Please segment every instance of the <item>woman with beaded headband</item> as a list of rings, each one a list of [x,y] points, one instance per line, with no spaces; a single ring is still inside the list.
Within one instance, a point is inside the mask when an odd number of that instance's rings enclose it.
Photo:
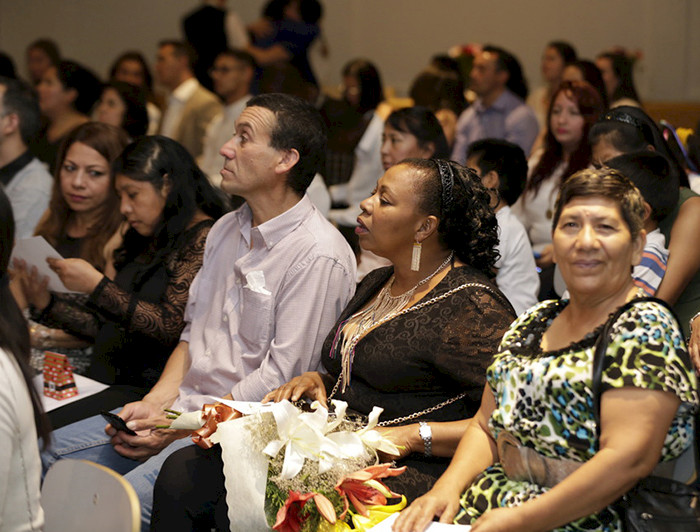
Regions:
[[[493,282],[497,225],[488,193],[472,170],[444,160],[407,159],[392,167],[380,178],[372,195],[362,202],[357,231],[362,246],[392,261],[393,266],[379,269],[367,275],[324,343],[321,361],[327,373],[307,372],[265,396],[265,401],[308,398],[327,404],[330,398],[346,401],[350,409],[367,416],[375,405],[383,408],[384,434],[403,449],[399,464],[410,466],[403,475],[388,480],[389,487],[411,500],[430,487],[444,469],[480,400],[485,370],[515,312]],[[208,508],[226,503],[220,459],[211,459],[215,448],[206,452],[193,445],[171,456],[163,467],[154,492],[153,530],[191,530],[194,514],[210,520],[200,524],[228,529],[228,522],[213,522],[214,515],[225,519],[226,511],[202,512],[204,500]],[[195,469],[191,469],[193,454],[198,456]]]
[[[667,158],[671,167],[669,178],[669,186],[676,186],[680,181],[678,203],[674,210],[659,222],[659,227],[666,240],[669,256],[665,275],[655,295],[672,305],[680,320],[685,336],[689,338],[689,351],[696,367],[700,369],[700,321],[698,313],[700,309],[700,246],[696,245],[698,227],[700,223],[700,197],[689,188],[687,176],[681,165],[674,157],[656,123],[641,109],[628,106],[621,106],[607,111],[591,129],[589,137],[592,150],[592,161],[594,165],[602,165],[608,160],[620,155],[640,150],[652,150]]]

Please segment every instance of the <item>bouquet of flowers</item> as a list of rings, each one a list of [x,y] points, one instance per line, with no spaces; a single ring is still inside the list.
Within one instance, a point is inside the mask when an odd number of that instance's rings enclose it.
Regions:
[[[196,429],[193,440],[203,448],[219,442],[222,446],[226,473],[226,447],[230,440],[242,438],[244,447],[267,467],[264,493],[264,511],[268,527],[281,532],[328,530],[365,530],[406,506],[406,498],[389,490],[380,479],[401,474],[405,469],[379,463],[378,452],[398,456],[400,450],[375,429],[382,409],[375,406],[366,422],[346,417],[347,403],[332,400],[333,410],[332,414],[318,402],[312,403],[309,411],[304,411],[286,400],[247,416],[242,430],[236,429],[233,437],[228,437],[221,427],[241,416],[225,404],[206,405],[202,411],[180,415],[171,411],[174,420],[170,428]],[[231,493],[227,494],[232,527],[240,516],[241,509],[231,512]],[[244,476],[240,469],[243,458],[237,454],[235,476],[238,484]],[[392,498],[397,501],[389,505]]]

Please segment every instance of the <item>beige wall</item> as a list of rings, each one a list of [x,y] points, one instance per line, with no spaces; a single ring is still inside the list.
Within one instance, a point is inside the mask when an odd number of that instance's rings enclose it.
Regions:
[[[642,49],[645,55],[637,70],[637,85],[643,98],[657,100],[700,100],[700,34],[696,31],[700,26],[700,2],[696,0],[498,0],[325,0],[325,18],[323,24],[331,54],[325,60],[314,54],[317,73],[323,84],[332,85],[339,83],[339,71],[349,58],[367,56],[377,64],[387,85],[393,85],[401,95],[432,55],[457,44],[471,42],[491,42],[512,50],[520,57],[532,88],[540,83],[539,56],[546,41],[563,38],[574,44],[582,56],[590,58],[603,49],[616,44]],[[37,37],[48,36],[60,43],[65,56],[86,63],[103,77],[113,58],[127,48],[141,49],[152,62],[158,40],[180,36],[180,16],[198,4],[195,0],[0,0],[0,48],[14,57],[23,73],[24,46]],[[238,10],[246,21],[252,20],[260,10],[263,0],[229,0],[229,6]]]

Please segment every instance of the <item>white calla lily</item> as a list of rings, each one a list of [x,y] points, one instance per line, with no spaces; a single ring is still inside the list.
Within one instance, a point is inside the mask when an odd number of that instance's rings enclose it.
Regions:
[[[290,479],[297,475],[303,466],[305,459],[319,460],[322,454],[321,449],[325,442],[324,432],[327,416],[327,410],[319,408],[312,412],[301,413],[290,401],[285,400],[275,404],[271,409],[276,422],[279,439],[270,441],[263,451],[267,455],[274,457],[284,446],[285,456],[281,474],[281,478]]]
[[[177,418],[172,421],[169,428],[174,429],[197,430],[201,428],[204,423],[202,412],[203,411],[199,410],[198,411],[188,412],[180,414]]]
[[[382,408],[375,406],[370,413],[368,417],[368,424],[357,432],[362,441],[366,446],[375,450],[380,451],[393,456],[399,456],[400,452],[397,446],[388,439],[382,436],[378,431],[374,430],[378,423],[379,417],[383,411]]]
[[[345,417],[348,406],[346,402],[338,400],[332,400],[331,402],[334,407],[335,420],[328,423],[326,433],[331,432],[337,428],[343,421]],[[318,403],[316,400],[312,405],[314,409],[314,405]]]

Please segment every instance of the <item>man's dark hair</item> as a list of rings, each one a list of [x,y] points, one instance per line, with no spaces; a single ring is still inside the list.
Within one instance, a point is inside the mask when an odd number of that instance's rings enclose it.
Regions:
[[[223,56],[232,58],[242,63],[246,66],[254,70],[257,68],[257,64],[253,56],[249,53],[243,50],[228,48],[221,51],[217,56],[217,58]]]
[[[327,134],[324,122],[319,112],[312,105],[297,97],[280,93],[272,93],[255,96],[247,102],[247,107],[261,107],[273,112],[276,118],[276,123],[271,132],[270,146],[279,150],[288,150],[295,149],[299,154],[299,161],[290,169],[288,177],[288,185],[298,194],[303,195],[317,172],[324,167],[327,139]]]
[[[6,113],[14,113],[18,115],[20,124],[19,128],[21,137],[23,142],[28,145],[38,133],[40,126],[40,111],[37,96],[33,88],[21,80],[0,77],[0,86],[4,86],[5,90],[4,94],[2,98],[4,109]]]
[[[475,142],[470,145],[467,152],[467,159],[474,157],[478,158],[477,166],[482,176],[493,170],[499,175],[499,184],[498,193],[508,205],[513,205],[523,191],[527,178],[528,167],[526,158],[522,148],[505,140],[497,139],[484,139]]]
[[[165,46],[172,46],[174,55],[178,57],[186,57],[187,59],[189,69],[192,71],[197,60],[197,53],[187,42],[175,40],[163,40],[158,43],[158,47],[161,48]]]
[[[521,65],[517,58],[512,54],[504,49],[492,45],[488,45],[483,48],[483,52],[497,54],[496,67],[499,71],[506,71],[509,75],[505,86],[512,92],[522,99],[526,101],[529,91],[527,81],[525,80]]]

